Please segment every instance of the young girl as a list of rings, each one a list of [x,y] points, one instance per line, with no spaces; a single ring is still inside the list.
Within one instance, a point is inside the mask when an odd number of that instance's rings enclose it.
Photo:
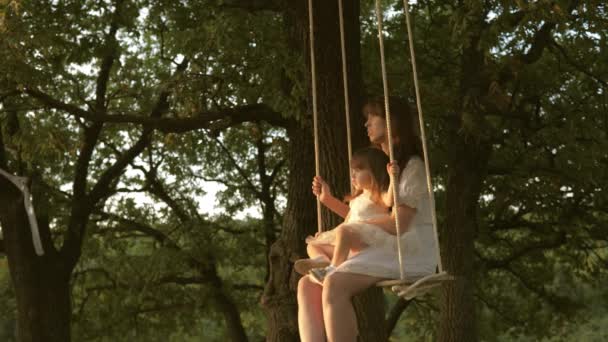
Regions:
[[[314,237],[307,238],[306,242],[313,246],[334,246],[333,258],[328,266],[328,259],[321,257],[313,259],[304,259],[296,261],[294,266],[297,272],[304,274],[310,272],[311,277],[320,283],[342,263],[347,259],[351,249],[355,248],[359,250],[371,246],[379,246],[391,244],[395,238],[373,222],[389,216],[389,207],[383,202],[391,196],[385,196],[389,188],[390,178],[386,171],[386,166],[389,160],[385,153],[380,149],[369,147],[357,151],[352,155],[351,176],[354,193],[347,197],[350,209],[343,223],[331,230],[319,233]]]

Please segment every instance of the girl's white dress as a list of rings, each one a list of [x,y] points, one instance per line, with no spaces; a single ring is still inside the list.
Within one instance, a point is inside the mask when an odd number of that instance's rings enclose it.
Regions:
[[[348,226],[348,229],[355,232],[364,243],[371,247],[381,247],[390,245],[396,241],[395,236],[391,235],[378,226],[372,224],[366,223],[366,221],[389,216],[389,208],[374,202],[370,197],[368,193],[362,193],[349,202],[350,210],[346,220],[339,226],[328,231],[323,232],[316,237],[307,239],[306,242],[310,244],[326,244],[335,245],[336,228],[344,225]]]
[[[416,209],[416,213],[410,225],[409,230],[401,235],[402,255],[406,278],[414,278],[434,273],[437,265],[437,250],[432,223],[430,197],[427,191],[425,166],[423,160],[418,157],[412,157],[408,162],[400,177],[398,187],[398,202]],[[391,239],[392,243],[373,243],[368,247],[355,254],[351,253],[348,259],[337,268],[336,272],[343,272],[361,274],[382,278],[393,279],[400,279],[400,273],[396,237],[385,232]],[[381,228],[373,228],[381,231]]]

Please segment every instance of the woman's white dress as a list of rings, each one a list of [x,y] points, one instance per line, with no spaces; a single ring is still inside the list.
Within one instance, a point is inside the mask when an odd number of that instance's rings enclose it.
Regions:
[[[406,278],[414,278],[434,273],[437,265],[437,250],[432,223],[430,197],[427,191],[425,166],[423,160],[418,157],[412,157],[401,174],[398,187],[398,202],[417,210],[407,232],[401,235],[402,255]],[[377,245],[371,245],[356,254],[351,254],[347,260],[338,267],[335,271],[360,274],[389,279],[400,279],[400,272],[396,236],[388,234],[392,239],[393,243],[389,243]]]

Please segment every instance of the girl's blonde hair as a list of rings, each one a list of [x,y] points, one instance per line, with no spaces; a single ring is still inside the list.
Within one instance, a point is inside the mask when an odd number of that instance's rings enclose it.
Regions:
[[[383,192],[387,192],[390,182],[390,178],[386,170],[386,166],[389,162],[388,156],[381,150],[375,147],[365,147],[354,152],[351,161],[351,167],[354,169],[360,169],[369,171],[371,178],[371,199],[378,204],[383,204],[381,197]],[[363,191],[360,188],[344,198],[346,202],[350,201],[361,194]]]

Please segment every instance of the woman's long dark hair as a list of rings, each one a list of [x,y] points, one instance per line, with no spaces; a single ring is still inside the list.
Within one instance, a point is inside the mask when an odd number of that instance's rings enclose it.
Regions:
[[[389,96],[389,105],[391,113],[391,127],[393,138],[394,157],[398,161],[401,171],[404,170],[409,160],[414,156],[422,157],[422,144],[415,125],[417,121],[415,120],[416,110],[412,109],[406,101],[398,97]],[[374,115],[379,116],[386,120],[384,97],[375,97],[366,101],[363,107],[363,113],[366,118],[370,115]]]
[[[386,170],[386,165],[388,164],[389,160],[388,156],[381,150],[375,147],[367,147],[355,151],[351,159],[351,167],[355,169],[368,170],[371,176],[371,200],[379,204],[384,205],[381,198],[383,192],[387,191],[389,186],[390,180],[389,176]],[[350,201],[362,193],[363,191],[360,189],[354,191],[350,196],[346,196],[345,201]]]

